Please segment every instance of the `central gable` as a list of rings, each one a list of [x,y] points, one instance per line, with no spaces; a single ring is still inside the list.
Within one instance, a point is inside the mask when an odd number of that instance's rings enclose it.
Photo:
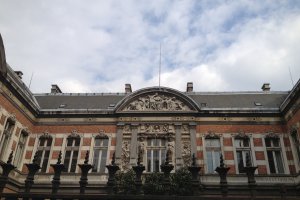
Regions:
[[[117,112],[196,112],[197,108],[196,104],[189,97],[178,91],[167,88],[155,87],[153,88],[148,88],[137,91],[129,95],[123,99],[117,107]]]

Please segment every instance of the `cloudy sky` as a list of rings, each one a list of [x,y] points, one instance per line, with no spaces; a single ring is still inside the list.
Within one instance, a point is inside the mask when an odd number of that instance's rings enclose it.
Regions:
[[[179,0],[175,1],[167,0],[101,0],[90,1],[78,0],[25,0],[0,0],[0,29],[6,50],[7,63],[15,70],[20,70],[24,72],[23,80],[28,86],[32,75],[31,90],[35,93],[41,93],[50,92],[51,84],[58,84],[64,92],[124,92],[124,83],[131,83],[133,90],[158,85],[159,55],[161,42],[161,85],[185,91],[187,82],[193,82],[195,91],[252,91],[259,90],[264,82],[271,82],[271,90],[290,90],[293,86],[291,76],[295,84],[300,77],[300,1],[277,0],[251,1]]]

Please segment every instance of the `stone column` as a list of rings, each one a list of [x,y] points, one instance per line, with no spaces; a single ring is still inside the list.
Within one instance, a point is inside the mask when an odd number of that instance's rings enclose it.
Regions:
[[[130,151],[130,164],[131,166],[135,166],[137,162],[137,138],[138,128],[138,124],[131,124],[131,134]]]
[[[195,122],[191,122],[189,125],[190,129],[190,135],[191,151],[191,155],[195,154],[196,157],[197,155],[197,150],[196,135],[196,124]]]
[[[117,124],[116,142],[116,149],[115,153],[116,157],[116,164],[119,165],[121,164],[122,147],[123,135],[123,129],[124,123],[121,122]]]
[[[175,123],[174,125],[175,129],[175,159],[176,169],[180,169],[178,168],[182,167],[182,144],[181,129],[181,125],[183,124],[179,123]]]

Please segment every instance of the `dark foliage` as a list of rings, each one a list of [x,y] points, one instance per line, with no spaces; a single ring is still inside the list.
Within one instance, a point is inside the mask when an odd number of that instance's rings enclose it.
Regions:
[[[146,175],[145,180],[145,182],[143,188],[145,194],[154,195],[159,195],[164,194],[163,180],[164,178],[163,174],[159,173],[154,173]]]
[[[178,170],[173,174],[172,173],[170,177],[171,185],[171,193],[174,194],[181,196],[193,195],[192,184],[192,176],[190,172],[185,168],[182,168]]]

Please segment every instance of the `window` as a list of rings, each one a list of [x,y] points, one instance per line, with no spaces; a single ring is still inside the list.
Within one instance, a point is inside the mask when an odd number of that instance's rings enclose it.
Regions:
[[[80,137],[78,136],[69,136],[67,139],[67,143],[65,155],[64,160],[65,171],[70,172],[75,172],[76,170],[77,162],[79,151],[80,141]]]
[[[50,153],[52,142],[52,137],[47,135],[45,136],[41,136],[39,140],[39,145],[37,149],[39,157],[37,162],[41,167],[41,172],[46,172],[48,165],[48,164]]]
[[[235,138],[234,143],[235,141],[235,145],[237,158],[238,172],[240,173],[244,173],[244,168],[246,165],[246,159],[247,155],[249,156],[250,160],[250,164],[252,163],[251,158],[250,142],[248,137],[245,137],[241,138]]]
[[[97,172],[104,173],[106,168],[107,154],[108,150],[108,146],[109,138],[106,136],[96,136],[95,139],[94,151],[93,162],[93,167],[92,172]]]
[[[160,165],[165,161],[166,151],[166,140],[164,139],[152,138],[147,140],[147,172],[159,172],[160,170]]]
[[[3,133],[1,137],[0,144],[0,160],[4,159],[5,154],[7,149],[9,148],[7,147],[11,137],[14,127],[15,121],[9,118],[8,119],[5,125]]]
[[[20,167],[21,163],[24,150],[28,135],[28,133],[24,131],[22,131],[20,135],[16,150],[14,161],[14,165],[18,167]]]
[[[300,147],[299,136],[297,132],[297,130],[293,130],[291,133],[291,135],[293,142],[294,146],[296,150],[298,161],[299,163],[300,161]]]
[[[206,138],[205,142],[206,146],[206,150],[207,166],[207,172],[210,173],[214,173],[215,169],[219,166],[220,162],[221,147],[220,143],[220,139],[218,138]]]
[[[270,173],[274,173],[278,174],[279,173],[284,173],[284,169],[281,152],[280,143],[280,139],[271,137],[273,138],[267,137],[269,138],[265,138],[266,149],[267,151],[267,155],[269,166]]]

